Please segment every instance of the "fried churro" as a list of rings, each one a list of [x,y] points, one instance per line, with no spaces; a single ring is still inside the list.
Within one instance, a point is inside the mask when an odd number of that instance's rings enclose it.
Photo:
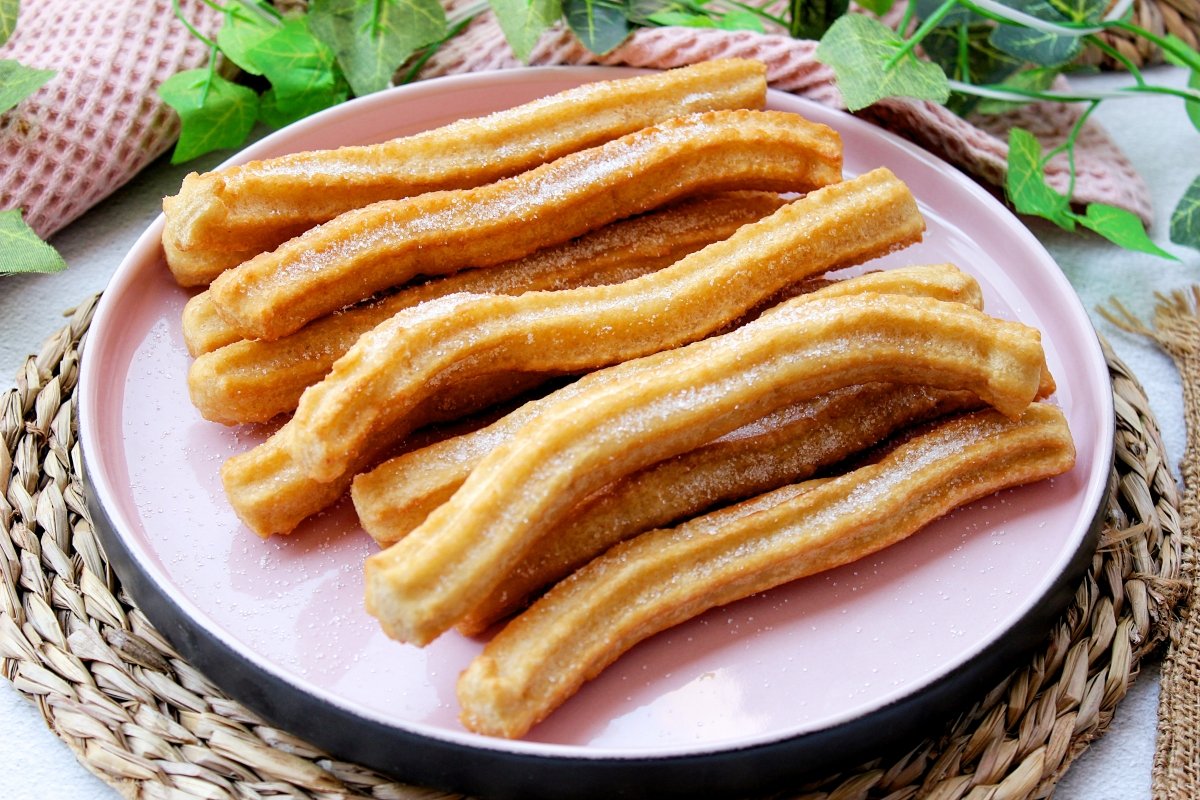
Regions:
[[[508,370],[569,373],[596,368],[700,339],[731,322],[785,286],[838,265],[864,260],[919,238],[925,226],[909,189],[887,170],[882,169],[815,191],[663,270],[618,285],[508,296],[453,295],[408,309],[363,335],[323,380],[306,391],[288,428],[292,451],[308,475],[318,480],[337,480],[346,471],[351,454],[369,440],[403,431],[406,411],[425,394],[476,369],[492,373]]]
[[[1074,462],[1074,449],[1063,413],[1054,407],[1036,403],[1015,419],[987,410],[948,421],[900,446],[876,463],[810,487],[790,486],[744,504],[692,520],[672,530],[652,531],[618,546],[561,583],[501,631],[460,677],[457,688],[464,725],[477,733],[518,738],[639,641],[710,609],[803,577],[846,564],[901,541],[951,510],[1002,489],[1039,480],[1069,471]]]
[[[544,406],[564,400],[587,386],[577,382],[539,400],[532,401],[488,426],[395,457],[355,479],[352,488],[354,502],[362,527],[382,546],[393,544],[422,522],[432,510],[450,497],[476,465],[490,452],[509,439]],[[868,292],[927,296],[982,308],[982,297],[978,283],[969,275],[949,263],[934,265],[906,267],[870,273],[827,286],[809,296],[816,299]],[[664,524],[669,518],[652,524]]]
[[[222,467],[221,476],[227,488],[233,484],[239,488],[234,508],[247,527],[260,536],[291,531],[304,519],[334,504],[346,494],[355,473],[373,466],[398,448],[400,441],[398,437],[382,437],[366,444],[351,456],[351,468],[343,478],[330,482],[318,482],[304,474],[286,446],[286,437],[277,432],[264,443],[227,461]],[[431,394],[413,409],[410,419],[413,429],[458,418],[512,398],[544,382],[546,375],[510,372],[500,375],[478,375],[454,386],[452,391]]]
[[[188,383],[191,400],[205,418],[227,424],[266,421],[279,414],[294,410],[304,389],[322,379],[360,335],[407,307],[456,292],[516,294],[536,290],[555,290],[620,283],[667,266],[710,243],[727,237],[743,224],[753,222],[778,209],[784,202],[776,193],[738,192],[684,201],[655,213],[615,223],[571,242],[491,269],[472,270],[407,288],[374,303],[318,319],[293,334],[275,341],[240,340],[199,356],[189,370]],[[190,342],[202,337],[209,340],[222,327],[196,322],[196,314],[211,306],[203,292],[185,306],[184,331]]]
[[[475,608],[534,544],[587,495],[630,473],[699,446],[787,404],[850,385],[880,381],[929,385],[936,388],[969,391],[1007,415],[1016,416],[1036,397],[1045,361],[1037,331],[1022,324],[997,320],[961,304],[916,297],[868,294],[827,300],[790,301],[734,332],[620,364],[570,400],[546,408],[511,440],[484,459],[453,496],[404,539],[366,561],[367,607],[393,639],[426,645]]]
[[[302,231],[352,209],[373,203],[438,190],[471,188],[511,176],[575,151],[589,148],[675,116],[720,109],[762,109],[766,99],[765,65],[750,60],[722,59],[664,72],[589,84],[484,117],[462,120],[433,130],[376,144],[298,153],[186,176],[179,194],[164,200],[166,223],[163,237],[168,263],[180,285],[190,286],[208,283],[224,269],[274,247]]]
[[[617,543],[651,529],[670,525],[716,506],[745,499],[812,476],[816,471],[873,446],[900,428],[982,405],[974,395],[919,386],[876,384],[849,387],[793,404],[698,448],[626,476],[585,499],[551,535],[541,538],[494,590],[455,626],[467,636],[482,633],[488,626],[522,608],[535,593],[555,583]]]
[[[473,189],[432,192],[401,200],[381,202],[347,212],[218,276],[209,288],[219,313],[245,338],[279,339],[308,322],[422,275],[442,275],[472,267],[490,267],[566,241],[621,218],[647,211],[691,193],[742,189],[803,193],[841,178],[841,143],[836,131],[789,113],[769,111],[717,111],[673,119],[588,150],[578,151],[519,175]]]
[[[534,290],[553,290],[618,283],[661,268],[716,240],[727,238],[736,228],[774,212],[785,201],[776,193],[743,191],[701,196],[673,203],[657,211],[613,223],[564,244],[539,250],[528,256],[487,269],[471,270],[413,285],[370,304],[379,313],[363,314],[363,325],[346,321],[365,309],[361,306],[331,317],[361,333],[402,309],[417,303],[456,292],[517,294]],[[200,292],[185,305],[182,331],[191,356],[196,357],[242,339],[220,316],[208,292]],[[315,342],[304,345],[307,350],[327,349]],[[304,338],[311,325],[296,333]]]

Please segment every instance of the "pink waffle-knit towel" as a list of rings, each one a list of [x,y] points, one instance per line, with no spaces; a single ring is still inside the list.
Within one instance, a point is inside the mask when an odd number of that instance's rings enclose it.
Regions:
[[[14,58],[27,65],[58,70],[56,78],[0,119],[0,209],[22,207],[32,227],[46,237],[97,203],[171,145],[179,129],[172,113],[157,97],[154,89],[171,74],[206,63],[207,50],[172,17],[170,0],[123,0],[86,4],[71,0],[43,0],[23,4],[17,30],[0,51],[0,58]],[[623,45],[602,58],[590,53],[566,30],[558,26],[545,33],[530,57],[531,65],[600,63],[664,69],[728,55],[765,61],[771,86],[836,107],[844,107],[829,69],[815,60],[815,43],[780,35],[684,28],[639,29]],[[936,104],[902,99],[879,103],[864,114],[874,121],[925,146],[990,184],[1002,183],[1007,149],[1003,131],[1017,123],[1038,133],[1047,148],[1062,140],[1079,116],[1078,106],[1042,102],[1001,118],[965,121]],[[1078,203],[1105,202],[1129,209],[1147,221],[1152,217],[1148,192],[1133,167],[1098,125],[1088,122],[1078,142],[1074,198]],[[483,13],[427,62],[420,77],[519,67],[490,12]],[[199,0],[182,0],[186,16],[210,34],[218,26],[221,16]],[[1053,161],[1047,175],[1061,191],[1066,187],[1065,163]]]
[[[0,50],[0,59],[14,59],[27,66],[57,71],[47,85],[0,117],[0,210],[23,207],[26,220],[43,238],[58,230],[111,193],[174,143],[179,129],[175,114],[158,98],[155,89],[172,74],[207,64],[209,50],[173,17],[171,0],[106,0],[97,3],[74,0],[43,0],[21,3],[16,29]],[[201,30],[211,35],[220,26],[221,14],[198,0],[181,0],[184,13]]]

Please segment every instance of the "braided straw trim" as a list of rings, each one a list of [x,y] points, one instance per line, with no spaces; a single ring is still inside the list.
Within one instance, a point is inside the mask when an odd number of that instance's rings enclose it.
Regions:
[[[94,297],[73,311],[70,322],[31,357],[0,405],[0,471],[9,479],[0,502],[0,567],[4,581],[0,611],[0,666],[84,765],[129,798],[427,798],[445,795],[399,784],[365,768],[332,759],[285,732],[266,725],[179,658],[124,595],[95,538],[84,500],[74,398],[80,351],[96,301]],[[1047,795],[1070,762],[1104,731],[1145,654],[1167,635],[1169,614],[1180,596],[1180,531],[1174,482],[1164,462],[1158,430],[1141,387],[1111,352],[1107,353],[1117,399],[1116,482],[1100,547],[1070,606],[1047,637],[1044,648],[969,709],[939,739],[924,741],[900,759],[882,760],[796,789],[802,800],[852,800],[863,798],[958,800],[1021,800]]]
[[[1177,291],[1169,295],[1158,295],[1151,328],[1139,321],[1114,299],[1113,310],[1102,309],[1102,313],[1122,328],[1151,338],[1173,359],[1181,378],[1187,437],[1181,472],[1186,491],[1181,504],[1183,527],[1192,546],[1185,551],[1181,577],[1190,593],[1173,622],[1170,647],[1163,661],[1159,707],[1158,733],[1152,778],[1152,796],[1158,800],[1200,797],[1200,591],[1195,591],[1200,574],[1195,546],[1196,531],[1200,530],[1200,414],[1200,287],[1192,287],[1190,293]]]

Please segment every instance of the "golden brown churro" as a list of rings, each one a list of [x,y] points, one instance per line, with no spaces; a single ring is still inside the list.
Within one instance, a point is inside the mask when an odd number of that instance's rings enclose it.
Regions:
[[[453,497],[400,542],[366,561],[367,606],[391,637],[419,644],[427,644],[475,608],[537,541],[588,494],[632,472],[701,445],[786,404],[849,385],[879,381],[925,384],[938,388],[970,391],[1005,414],[1016,416],[1036,397],[1044,359],[1038,331],[1017,323],[996,320],[963,305],[924,298],[867,294],[830,300],[790,301],[731,333],[621,364],[600,378],[586,375],[589,390],[544,410],[513,439],[483,460]]]
[[[586,387],[575,382],[547,397],[530,402],[486,427],[396,457],[354,480],[352,491],[355,507],[363,527],[380,545],[387,546],[397,541],[423,521],[433,509],[449,498],[472,470],[486,455],[511,437],[545,405],[563,400]],[[978,283],[970,276],[951,264],[899,268],[867,274],[817,290],[809,297],[824,298],[868,292],[927,296],[982,308],[982,297]]]
[[[441,128],[377,144],[299,153],[187,176],[178,195],[165,199],[166,225],[163,238],[169,264],[179,283],[188,286],[207,284],[222,271],[343,212],[382,200],[396,199],[436,190],[470,188],[508,177],[577,150],[585,149],[672,117],[709,110],[763,107],[766,93],[765,68],[760,62],[725,59],[626,79],[592,83],[481,118],[461,120]]]
[[[464,268],[493,266],[563,242],[621,218],[642,213],[689,194],[738,189],[804,192],[841,179],[841,139],[834,130],[789,113],[769,111],[717,111],[673,119],[590,149],[576,152],[514,177],[473,189],[428,193],[401,200],[380,202],[346,213],[220,275],[209,287],[219,312],[245,338],[278,339],[314,319],[422,275],[444,275]]]
[[[226,487],[237,486],[234,509],[249,528],[260,536],[291,531],[304,519],[334,504],[347,493],[354,473],[370,467],[391,453],[398,444],[398,438],[383,437],[368,443],[352,456],[351,468],[343,478],[330,482],[318,482],[304,474],[286,447],[286,437],[277,432],[264,443],[227,461],[222,467],[221,476]],[[414,428],[459,418],[516,396],[545,381],[546,375],[512,372],[501,375],[480,375],[455,385],[453,391],[431,394],[413,410],[410,420]]]
[[[472,270],[404,289],[384,299],[315,321],[293,334],[275,341],[249,340],[236,341],[199,356],[188,373],[190,398],[206,419],[229,424],[266,421],[281,413],[293,411],[304,389],[322,379],[360,335],[407,307],[456,292],[516,294],[536,290],[554,290],[619,283],[662,268],[714,241],[728,237],[743,224],[754,221],[778,209],[784,201],[777,194],[737,192],[685,201],[651,214],[615,223],[564,245],[539,251],[523,259],[484,270]],[[202,302],[208,295],[203,292],[185,306],[184,332],[210,339],[219,326],[189,323],[189,312],[212,306]]]
[[[996,491],[1060,474],[1073,467],[1074,450],[1064,417],[1055,407],[1037,403],[1015,420],[989,410],[949,421],[897,448],[877,463],[811,487],[790,487],[668,530],[650,532],[618,546],[557,586],[499,633],[461,676],[457,685],[464,725],[477,732],[508,737],[520,736],[636,643],[707,610],[796,579],[851,562],[904,539],[955,508]]]
[[[647,214],[619,221],[559,246],[542,249],[526,257],[487,269],[471,270],[409,286],[370,305],[379,312],[362,318],[376,320],[362,327],[352,326],[360,333],[409,306],[455,292],[519,294],[531,290],[553,290],[618,283],[661,268],[718,239],[727,238],[739,226],[761,218],[774,211],[784,202],[779,195],[767,192],[727,192],[684,200]],[[196,357],[242,339],[236,331],[221,318],[208,292],[200,292],[185,305],[182,331],[191,356]],[[331,318],[342,320],[366,307],[360,306]],[[328,318],[324,317],[294,334],[304,337],[310,327]],[[305,345],[306,350],[319,346],[315,343]]]
[[[472,636],[525,605],[535,593],[561,579],[617,543],[651,529],[672,524],[722,504],[739,501],[812,476],[817,470],[871,447],[902,427],[982,405],[975,395],[916,386],[877,383],[840,389],[787,407],[701,447],[628,475],[585,499],[551,535],[542,537],[494,590],[455,625],[459,631]]]
[[[783,287],[836,266],[879,255],[919,238],[925,225],[906,186],[885,169],[815,191],[665,269],[618,285],[509,296],[454,295],[407,309],[361,337],[325,378],[305,393],[288,428],[291,449],[307,474],[318,480],[337,480],[348,467],[349,454],[381,435],[403,435],[406,410],[427,393],[472,372],[529,371],[571,373],[607,365],[702,338],[735,319]]]

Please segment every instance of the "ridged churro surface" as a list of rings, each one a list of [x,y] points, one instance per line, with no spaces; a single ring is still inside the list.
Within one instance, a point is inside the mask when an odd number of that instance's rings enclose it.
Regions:
[[[816,471],[873,446],[902,427],[981,405],[975,395],[910,385],[871,384],[838,390],[786,407],[699,448],[651,466],[616,481],[588,498],[570,512],[566,521],[550,535],[538,540],[502,582],[476,607],[455,625],[462,632],[472,636],[524,606],[535,593],[553,584],[615,544],[650,529],[667,526],[717,506],[751,497],[812,476]]]
[[[259,536],[290,532],[304,519],[331,506],[345,495],[355,472],[369,469],[394,452],[400,437],[381,437],[369,442],[350,456],[349,470],[338,480],[329,482],[317,481],[305,474],[287,448],[289,422],[285,424],[264,443],[225,462],[221,469],[221,478],[235,511],[246,526]],[[414,428],[455,419],[517,396],[546,380],[545,375],[510,372],[501,375],[480,375],[456,384],[451,391],[431,394],[414,408],[408,420]]]
[[[586,382],[568,385],[547,397],[530,402],[488,426],[398,456],[355,479],[353,485],[354,504],[362,526],[382,546],[393,544],[422,522],[432,510],[450,497],[476,465],[490,452],[513,436],[546,405],[561,401],[586,387]],[[926,296],[982,308],[982,297],[979,285],[971,276],[949,263],[898,268],[870,273],[824,287],[812,293],[813,298],[825,298],[870,292]]]
[[[346,471],[348,455],[366,441],[402,427],[406,409],[430,391],[473,370],[496,372],[507,370],[571,373],[603,366],[693,341],[718,330],[785,286],[831,268],[877,256],[918,239],[925,225],[908,188],[887,170],[882,169],[815,191],[663,270],[618,285],[509,296],[453,295],[406,310],[362,336],[324,379],[304,393],[290,426],[291,448],[307,474],[319,480],[335,480]]]
[[[229,424],[266,421],[279,414],[294,410],[304,389],[322,379],[359,336],[407,307],[458,292],[514,294],[620,283],[667,266],[710,243],[728,237],[741,225],[758,220],[778,209],[784,201],[773,193],[736,192],[684,201],[653,213],[615,223],[572,241],[490,269],[467,271],[401,290],[381,300],[316,320],[293,334],[274,341],[252,340],[227,341],[237,336],[215,312],[207,292],[197,295],[185,307],[184,332],[191,349],[202,351],[190,369],[188,379],[190,398],[206,419]]]
[[[460,677],[457,690],[464,725],[477,732],[506,737],[519,737],[636,643],[707,610],[796,579],[851,562],[900,541],[955,508],[996,491],[1066,472],[1074,463],[1074,446],[1061,411],[1038,403],[1012,419],[989,409],[952,420],[902,445],[874,464],[812,486],[794,485],[667,530],[650,532],[618,546],[558,585],[498,634]]]
[[[696,447],[787,404],[850,385],[879,381],[925,384],[938,388],[970,391],[1005,414],[1017,416],[1037,395],[1044,360],[1038,332],[1022,324],[997,320],[960,304],[921,298],[868,294],[822,301],[791,301],[729,334],[624,363],[568,401],[544,410],[511,440],[484,459],[453,497],[399,543],[367,559],[367,606],[391,637],[419,644],[427,644],[475,608],[536,542],[585,496],[627,474]]]
[[[166,225],[164,236],[168,263],[181,285],[207,284],[225,268],[272,248],[306,229],[352,209],[376,202],[437,190],[470,188],[507,177],[575,151],[588,148],[675,116],[720,109],[761,109],[766,99],[765,67],[759,62],[737,59],[721,59],[683,68],[624,79],[589,84],[483,117],[463,120],[433,130],[377,144],[298,153],[186,177],[178,195],[165,199]]]
[[[564,242],[616,220],[644,212],[692,193],[745,189],[801,193],[841,179],[841,142],[835,131],[794,114],[770,111],[716,111],[673,119],[594,148],[576,152],[516,176],[473,189],[427,193],[402,200],[384,201],[348,212],[226,272],[213,281],[209,290],[220,314],[245,338],[278,339],[312,320],[422,275],[441,275],[471,267],[489,267]]]

